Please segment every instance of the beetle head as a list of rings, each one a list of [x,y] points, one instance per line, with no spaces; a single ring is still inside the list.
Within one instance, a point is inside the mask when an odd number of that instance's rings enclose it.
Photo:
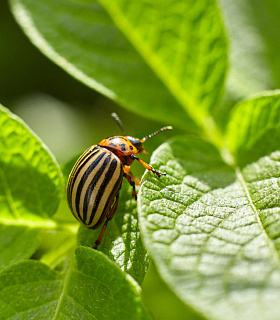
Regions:
[[[147,151],[145,151],[141,140],[137,138],[129,136],[126,136],[126,137],[130,142],[137,150],[138,152],[136,153],[142,154],[140,153],[148,154]]]

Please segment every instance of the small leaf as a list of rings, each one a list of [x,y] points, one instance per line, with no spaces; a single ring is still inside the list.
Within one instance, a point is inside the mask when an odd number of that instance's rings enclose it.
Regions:
[[[231,116],[227,131],[227,138],[229,146],[235,157],[239,165],[243,166],[257,160],[261,157],[269,154],[274,151],[279,149],[280,131],[279,132],[280,122],[280,91],[271,91],[253,99],[243,101],[237,104]]]
[[[107,319],[151,319],[140,298],[140,290],[136,283],[132,283],[119,268],[102,254],[84,247],[81,247],[76,250],[76,263],[68,263],[63,274],[59,274],[40,262],[32,261],[25,261],[11,267],[3,271],[0,275],[0,319],[18,319],[19,317],[27,319],[100,319],[98,320]]]
[[[81,247],[76,250],[77,260],[77,272],[73,274],[73,284],[72,288],[74,294],[76,283],[81,285],[81,286],[86,292],[84,294],[87,300],[89,298],[88,304],[92,304],[92,300],[98,302],[92,307],[95,311],[97,319],[101,318],[112,319],[150,319],[150,317],[140,298],[140,288],[130,277],[125,275],[118,267],[101,253],[91,250],[88,248]],[[82,297],[76,294],[77,299],[82,300]],[[98,288],[98,292],[94,292],[94,288]],[[100,306],[100,301],[102,301],[102,306]],[[79,275],[81,271],[83,275]]]
[[[145,245],[155,262],[162,277],[182,300],[203,314],[208,319],[234,320],[232,319],[249,320],[279,319],[280,315],[279,303],[280,295],[280,254],[279,211],[280,195],[279,190],[280,152],[273,153],[242,169],[230,167],[224,163],[218,151],[203,140],[180,137],[162,145],[154,154],[152,160],[154,167],[167,172],[167,176],[158,179],[149,173],[145,174],[139,194],[138,208],[140,216],[140,225]]]
[[[29,224],[22,221],[25,220],[37,220],[48,219],[56,212],[61,196],[63,188],[62,174],[55,160],[44,145],[30,130],[20,119],[11,113],[5,108],[0,105],[0,125],[1,129],[0,152],[0,222],[19,224]]]

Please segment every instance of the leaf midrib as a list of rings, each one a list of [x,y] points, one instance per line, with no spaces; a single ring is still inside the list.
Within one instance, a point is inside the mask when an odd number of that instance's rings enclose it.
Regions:
[[[65,270],[65,275],[63,279],[64,283],[62,289],[57,305],[55,313],[52,319],[54,320],[58,319],[60,308],[67,293],[67,288],[70,278],[72,268],[71,267],[71,263],[69,259],[71,259],[70,257],[66,263]]]
[[[254,204],[248,188],[246,182],[246,181],[239,167],[236,167],[235,170],[237,178],[241,185],[244,191],[249,202],[249,204],[256,216],[258,223],[260,226],[262,230],[262,232],[266,239],[272,255],[276,261],[279,272],[280,272],[280,257],[275,245],[273,241],[269,236],[263,224],[259,214],[259,211]]]

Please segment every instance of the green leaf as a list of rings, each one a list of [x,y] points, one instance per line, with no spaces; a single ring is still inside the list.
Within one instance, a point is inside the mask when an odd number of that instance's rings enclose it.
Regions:
[[[232,319],[249,320],[279,319],[280,315],[279,303],[280,295],[280,238],[279,211],[280,195],[279,190],[280,152],[273,153],[242,169],[230,167],[224,163],[218,151],[208,143],[198,139],[189,139],[181,137],[162,145],[153,155],[152,163],[155,168],[167,172],[167,176],[159,179],[150,173],[146,173],[139,194],[138,208],[140,216],[140,226],[145,244],[155,262],[162,277],[174,291],[180,299],[200,312],[208,319],[234,320]]]
[[[279,132],[280,122],[280,91],[272,91],[250,100],[243,101],[236,105],[231,116],[230,121],[228,124],[226,136],[230,148],[236,159],[237,163],[241,166],[248,164],[257,160],[261,157],[269,154],[274,151],[279,149],[280,131]]]
[[[113,219],[109,222],[101,244],[98,248],[98,250],[103,252],[113,261],[119,265],[121,269],[132,276],[137,282],[141,284],[145,276],[148,266],[148,261],[147,252],[141,240],[136,207],[136,201],[132,197],[132,188],[128,185],[127,181],[124,181],[120,194],[119,206]],[[102,228],[95,230],[90,230],[85,227],[81,226],[78,235],[78,243],[85,246],[93,247],[94,244]]]
[[[140,290],[136,283],[132,282],[114,263],[109,260],[102,254],[84,247],[81,247],[76,250],[76,263],[69,262],[66,267],[63,274],[59,274],[40,262],[32,261],[28,261],[22,262],[7,269],[0,274],[0,319],[17,319],[21,318],[30,319],[113,319],[151,319],[140,298]]]
[[[14,226],[0,225],[0,270],[10,265],[26,258],[30,258],[35,251],[39,245],[39,230],[26,227],[22,226]]]
[[[194,129],[194,125],[185,113],[183,109],[156,77],[137,52],[118,29],[106,12],[97,1],[89,0],[77,0],[73,1],[57,0],[45,0],[41,1],[31,0],[10,0],[12,10],[17,20],[33,43],[47,56],[74,77],[132,111],[142,115],[164,121],[168,121],[184,128],[187,126]],[[173,114],[169,115],[172,107]]]
[[[176,98],[185,108],[192,117],[197,119],[197,113],[210,109],[218,102],[223,86],[227,64],[227,45],[222,22],[220,18],[219,11],[215,1],[210,0],[204,1],[170,1],[135,1],[127,2],[119,0],[114,1],[100,0],[109,13],[116,24],[141,54],[154,71]],[[193,110],[194,106],[201,110]]]
[[[188,130],[196,129],[194,122],[205,129],[212,121],[208,117],[208,110],[216,106],[223,89],[227,63],[227,45],[222,22],[216,2],[212,0],[196,2],[192,0],[172,2],[150,1],[149,5],[144,1],[136,1],[125,3],[118,1],[100,1],[104,8],[97,1],[89,0],[67,1],[63,0],[10,0],[15,17],[31,40],[42,52],[76,78],[129,109],[140,114],[176,125]],[[190,119],[184,111],[184,107],[190,116]]]
[[[11,113],[5,108],[0,105],[0,125],[1,129],[0,150],[0,223],[9,224],[36,226],[32,221],[48,220],[56,211],[61,197],[63,186],[62,175],[56,162],[45,146],[20,119]],[[37,223],[42,227],[47,222]]]
[[[63,284],[58,274],[43,264],[34,260],[28,260],[14,265],[0,273],[0,320],[24,318],[27,319],[50,319],[54,315],[57,302],[59,298],[59,291],[62,292]]]

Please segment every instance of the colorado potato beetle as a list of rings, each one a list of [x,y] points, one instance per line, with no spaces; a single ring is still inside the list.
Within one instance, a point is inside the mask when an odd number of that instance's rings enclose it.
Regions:
[[[172,129],[171,126],[164,127],[157,131],[141,139],[133,137],[127,135],[117,114],[113,113],[112,116],[119,126],[123,133],[123,136],[113,136],[102,140],[96,145],[91,146],[82,154],[75,164],[69,176],[67,184],[67,198],[70,209],[76,219],[88,228],[95,229],[104,224],[99,236],[95,242],[94,250],[101,242],[108,223],[113,217],[118,207],[119,193],[122,185],[123,177],[127,179],[128,183],[132,186],[132,195],[137,201],[137,195],[135,187],[135,183],[140,185],[139,181],[132,173],[129,167],[135,159],[139,161],[147,170],[151,171],[159,177],[165,174],[157,172],[154,168],[137,157],[136,154],[148,153],[144,149],[142,144],[148,139],[163,131]]]

